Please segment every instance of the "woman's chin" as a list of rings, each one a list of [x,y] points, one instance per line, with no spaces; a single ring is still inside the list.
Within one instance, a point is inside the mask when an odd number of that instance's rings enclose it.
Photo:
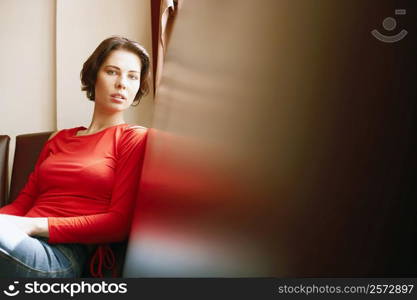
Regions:
[[[106,105],[102,105],[99,107],[99,111],[105,112],[108,113],[118,113],[122,112],[128,108],[124,105],[109,103],[111,104]]]

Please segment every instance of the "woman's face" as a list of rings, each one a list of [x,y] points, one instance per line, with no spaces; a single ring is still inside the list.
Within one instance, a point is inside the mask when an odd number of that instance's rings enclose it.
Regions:
[[[95,86],[95,105],[99,106],[100,110],[113,111],[111,112],[122,111],[130,107],[140,87],[140,80],[141,62],[138,56],[131,52],[122,49],[118,50],[113,50],[108,56],[99,69],[97,75]]]

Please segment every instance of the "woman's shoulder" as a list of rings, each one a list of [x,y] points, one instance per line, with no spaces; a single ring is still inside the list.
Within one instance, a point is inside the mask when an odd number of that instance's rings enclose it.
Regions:
[[[59,132],[60,131],[54,131],[56,132],[51,132],[53,133],[49,136],[48,140],[50,140],[56,136]]]
[[[148,128],[139,125],[133,124],[127,124],[121,128],[121,141],[122,143],[126,142],[130,143],[132,142],[134,143],[144,139],[147,136]]]
[[[148,128],[146,127],[134,124],[127,124],[124,128],[124,134],[130,136],[136,136],[141,137],[147,134],[148,130]]]
[[[56,137],[62,137],[62,136],[77,132],[78,131],[83,129],[85,127],[81,126],[78,126],[78,127],[63,129],[52,132],[48,139],[48,142]]]
[[[134,124],[127,124],[127,126],[125,128],[126,131],[132,131],[141,132],[146,131],[149,129],[146,127]]]
[[[133,149],[138,149],[138,151],[142,151],[146,141],[147,137],[148,128],[142,126],[136,125],[127,125],[123,127],[122,132],[118,140],[117,145],[118,153],[122,153],[120,154],[123,155],[123,153],[128,153],[135,150]]]

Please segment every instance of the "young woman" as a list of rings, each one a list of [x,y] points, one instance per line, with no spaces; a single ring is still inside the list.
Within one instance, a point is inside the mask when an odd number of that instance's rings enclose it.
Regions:
[[[27,183],[18,196],[11,204],[0,208],[0,277],[80,277],[84,268],[84,264],[92,257],[90,264],[92,276],[102,276],[102,266],[112,255],[108,243],[126,240],[129,231],[144,152],[147,129],[142,127],[125,124],[123,113],[132,105],[138,104],[142,96],[149,92],[149,56],[144,48],[134,41],[120,37],[111,37],[102,42],[84,64],[81,74],[82,90],[86,91],[87,97],[94,102],[94,111],[89,128],[79,127],[59,131],[51,135],[42,150],[35,167],[29,178]]]

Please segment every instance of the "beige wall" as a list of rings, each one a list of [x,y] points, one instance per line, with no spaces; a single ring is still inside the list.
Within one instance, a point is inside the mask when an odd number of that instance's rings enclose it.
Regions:
[[[55,76],[55,0],[47,0],[27,1],[23,0],[0,0],[0,55],[2,67],[0,74],[0,134],[5,134],[11,136],[9,167],[12,163],[15,143],[15,136],[20,134],[52,130],[56,129],[55,87],[56,83]]]
[[[16,135],[27,133],[53,130],[89,124],[94,103],[87,100],[85,93],[81,92],[79,74],[83,63],[102,39],[115,34],[124,35],[141,43],[151,52],[151,29],[149,0],[121,0],[117,1],[107,0],[36,0],[32,1],[22,0],[0,0],[0,58],[2,62],[2,70],[0,74],[0,134],[7,134],[12,138],[9,164],[12,165],[15,139]],[[149,95],[141,100],[141,104],[127,112],[126,117],[127,122],[150,126],[153,112],[153,96]]]

